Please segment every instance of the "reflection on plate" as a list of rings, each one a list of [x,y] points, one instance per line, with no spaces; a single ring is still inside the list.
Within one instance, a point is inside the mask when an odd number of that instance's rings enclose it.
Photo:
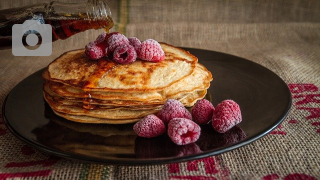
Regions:
[[[223,134],[217,133],[213,129],[210,125],[202,125],[201,128],[201,135],[199,139],[194,143],[186,145],[180,146],[173,143],[167,135],[162,136],[154,138],[147,138],[137,137],[135,140],[135,155],[139,158],[151,158],[174,157],[181,157],[190,155],[199,154],[211,149],[215,148],[219,148],[229,146],[240,142],[246,138],[244,131],[240,127],[236,126],[231,129],[227,132]]]
[[[202,126],[201,136],[197,142],[188,145],[180,146],[173,144],[167,135],[149,139],[136,136],[132,129],[133,124],[119,125],[84,124],[68,121],[54,114],[42,98],[42,87],[41,70],[28,77],[18,84],[9,94],[3,106],[3,118],[11,132],[19,138],[30,145],[43,151],[59,156],[72,159],[101,163],[114,164],[154,164],[184,161],[220,154],[240,147],[252,142],[267,134],[281,123],[286,116],[291,106],[291,94],[286,84],[273,72],[253,62],[234,56],[211,51],[184,48],[199,57],[199,62],[203,64],[212,72],[214,79],[211,84],[207,97],[215,106],[224,99],[233,99],[240,105],[243,118],[242,123],[223,134],[219,134],[209,125]]]
[[[33,133],[38,137],[38,141],[45,145],[50,146],[70,152],[74,153],[78,153],[89,156],[98,157],[115,157],[139,158],[143,159],[150,158],[178,157],[195,154],[217,147],[222,147],[234,144],[245,139],[246,135],[238,126],[235,127],[223,134],[215,132],[210,124],[201,126],[202,130],[201,135],[198,141],[192,144],[181,146],[174,144],[166,134],[155,138],[143,138],[136,135],[132,129],[133,124],[118,125],[106,124],[83,124],[69,121],[58,116],[52,111],[49,105],[45,104],[45,114],[48,119],[50,119],[49,123],[42,127],[34,129],[32,133]]]

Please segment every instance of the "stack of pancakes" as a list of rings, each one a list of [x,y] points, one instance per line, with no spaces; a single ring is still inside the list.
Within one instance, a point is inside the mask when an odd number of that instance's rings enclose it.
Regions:
[[[71,51],[65,53],[52,62],[43,73],[44,83],[43,89],[44,93],[44,98],[49,105],[56,114],[69,120],[85,123],[123,124],[128,123],[135,122],[149,114],[157,113],[160,110],[167,99],[177,99],[189,108],[199,99],[203,98],[206,94],[212,79],[211,73],[202,65],[198,63],[198,59],[195,56],[184,50],[164,43],[160,43],[164,51],[166,56],[164,60],[156,63],[138,60],[130,64],[118,64],[112,61],[105,59],[101,59],[97,61],[88,59],[84,53],[84,49]]]

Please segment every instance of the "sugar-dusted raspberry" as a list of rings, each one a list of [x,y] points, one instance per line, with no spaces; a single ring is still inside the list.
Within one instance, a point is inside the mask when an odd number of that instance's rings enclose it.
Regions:
[[[110,32],[112,33],[107,33],[105,38],[106,42],[109,38],[110,37],[113,35],[117,34],[121,34],[118,32]]]
[[[166,128],[162,120],[160,119],[156,116],[152,114],[150,115],[148,115],[141,120],[136,123],[133,127],[134,132],[139,136],[141,137],[145,137],[149,138],[158,136],[163,134],[166,132]]]
[[[184,118],[175,118],[171,120],[168,125],[168,135],[173,142],[178,145],[184,145],[192,143],[198,140],[200,136],[201,130],[200,126],[191,120]]]
[[[136,52],[133,46],[125,44],[123,45],[121,45],[116,48],[113,54],[113,60],[118,63],[122,64],[126,64],[134,62],[136,60],[137,56]]]
[[[96,38],[95,42],[98,43],[102,42],[106,40],[106,35],[108,35],[104,32],[102,33]]]
[[[224,100],[219,104],[217,105],[213,114],[212,125],[215,130],[220,133],[223,133],[227,131],[233,127],[238,124],[242,121],[242,117],[240,108],[238,104],[232,100]]]
[[[152,39],[147,39],[141,43],[140,47],[137,52],[139,58],[143,60],[154,62],[159,62],[165,59],[165,54],[161,47],[161,45],[156,41]]]
[[[171,119],[176,118],[183,118],[192,119],[192,115],[191,114],[184,106],[180,101],[173,99],[168,99],[164,105],[163,105],[162,109],[158,112],[157,116],[166,124],[168,124]]]
[[[130,37],[128,38],[130,45],[132,45],[137,52],[141,44],[141,42],[138,38],[134,37]]]
[[[104,41],[107,42],[108,38],[113,35],[115,34],[119,34],[119,32],[106,33],[104,32],[99,35],[98,36],[94,42],[99,43]]]
[[[191,111],[193,119],[193,121],[194,121],[199,124],[206,124],[210,121],[212,120],[213,110],[214,112],[214,107],[211,102],[205,99],[200,99],[202,100],[198,100],[194,106],[192,107]]]
[[[124,34],[117,33],[112,34],[107,40],[108,46],[108,51],[113,52],[118,46],[123,45],[129,45],[129,41],[126,36],[122,35]]]
[[[106,45],[103,41],[102,43],[91,42],[89,43],[85,46],[85,52],[86,56],[93,60],[96,60],[102,58],[104,55],[105,57],[105,49]]]

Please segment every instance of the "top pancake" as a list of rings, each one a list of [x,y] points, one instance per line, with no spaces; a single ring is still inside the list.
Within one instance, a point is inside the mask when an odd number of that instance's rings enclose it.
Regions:
[[[198,60],[195,56],[184,50],[164,43],[160,43],[166,55],[164,60],[156,63],[138,60],[133,63],[124,65],[103,59],[97,61],[91,60],[86,57],[83,49],[79,50],[71,51],[65,53],[51,63],[48,67],[48,71],[50,80],[86,90],[95,91],[103,91],[126,92],[124,91],[136,92],[157,91],[162,90],[174,83],[181,80],[191,74],[192,74],[195,69]]]

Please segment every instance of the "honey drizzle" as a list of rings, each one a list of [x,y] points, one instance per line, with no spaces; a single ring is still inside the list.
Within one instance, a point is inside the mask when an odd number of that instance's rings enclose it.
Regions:
[[[103,76],[113,69],[113,68],[118,64],[112,61],[109,61],[105,59],[101,59],[99,60],[98,61],[98,66],[95,72],[91,75],[90,76],[84,84],[83,83],[82,89],[88,90],[97,87],[99,82]]]

